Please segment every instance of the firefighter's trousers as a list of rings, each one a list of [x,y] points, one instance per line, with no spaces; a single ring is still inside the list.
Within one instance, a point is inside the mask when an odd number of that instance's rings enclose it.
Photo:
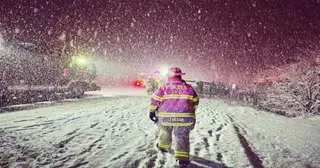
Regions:
[[[159,126],[160,129],[159,136],[158,144],[160,148],[165,149],[170,149],[171,147],[173,138],[172,137],[172,131],[174,134],[174,154],[177,160],[189,160],[190,144],[189,139],[189,135],[191,129],[193,129],[189,126],[174,127],[172,126]]]

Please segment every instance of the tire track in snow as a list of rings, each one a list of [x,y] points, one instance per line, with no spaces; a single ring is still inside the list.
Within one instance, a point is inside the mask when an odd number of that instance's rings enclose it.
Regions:
[[[69,136],[74,134],[81,128],[78,128],[66,134],[66,136]]]
[[[13,121],[16,123],[20,122],[24,122],[33,121],[37,119],[24,119],[22,120]]]
[[[54,122],[53,121],[51,122],[46,122],[39,124],[28,125],[23,127],[22,129],[26,129],[27,131],[27,129],[41,126],[50,125]]]
[[[235,124],[234,126],[235,131],[236,129],[237,135],[242,145],[245,150],[245,152],[248,158],[252,165],[256,168],[263,168],[262,162],[258,156],[252,149],[249,144],[249,143],[244,136],[240,133],[240,129]]]
[[[97,122],[93,124],[89,127],[92,128],[93,128],[97,126],[100,122]]]
[[[216,103],[212,103],[212,100],[208,99],[203,99],[200,103],[199,107],[197,111],[197,120],[200,120],[196,127],[196,132],[195,137],[202,137],[202,143],[199,143],[198,138],[193,142],[194,150],[194,154],[198,157],[208,158],[208,160],[204,161],[204,165],[208,167],[250,167],[250,162],[246,159],[246,154],[241,152],[242,147],[237,135],[233,127],[232,120],[228,117],[224,111],[223,106],[220,107],[220,104]],[[215,158],[211,161],[210,159]]]
[[[125,151],[127,152],[124,152],[117,156],[113,158],[111,158],[111,161],[115,161],[121,158],[129,153],[130,152]]]
[[[247,156],[250,162],[254,168],[264,168],[264,165],[263,167],[262,162],[259,157],[253,150],[250,146],[249,142],[241,132],[245,132],[245,130],[243,129],[240,130],[241,127],[233,123],[233,126],[236,133],[243,148],[244,148],[246,156]],[[234,120],[231,116],[227,115],[231,122],[234,122]]]

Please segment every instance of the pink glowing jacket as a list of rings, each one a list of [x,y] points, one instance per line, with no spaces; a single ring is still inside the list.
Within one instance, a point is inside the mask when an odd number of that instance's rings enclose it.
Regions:
[[[151,113],[156,112],[158,119],[159,124],[166,126],[190,126],[195,124],[195,120],[196,116],[195,114],[195,110],[199,103],[199,99],[193,87],[182,80],[174,78],[170,80],[159,88],[159,90],[155,93],[151,99],[150,111]]]

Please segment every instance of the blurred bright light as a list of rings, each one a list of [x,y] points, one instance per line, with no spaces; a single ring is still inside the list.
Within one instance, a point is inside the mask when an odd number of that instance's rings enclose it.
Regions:
[[[162,68],[161,66],[159,71],[162,76],[166,76],[168,73],[168,69],[170,68],[166,66],[162,66]]]
[[[144,83],[143,80],[137,80],[136,82],[135,80],[134,86],[138,87],[142,87]]]
[[[75,54],[71,56],[71,59],[69,65],[71,67],[75,67],[73,66],[80,67],[85,67],[89,65],[91,61],[88,55],[82,54]]]
[[[83,56],[81,56],[76,59],[76,63],[81,66],[86,65],[88,62],[87,58]]]

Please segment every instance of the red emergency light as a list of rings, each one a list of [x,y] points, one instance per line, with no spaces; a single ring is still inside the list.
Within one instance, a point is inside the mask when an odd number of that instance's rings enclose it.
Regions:
[[[137,80],[136,82],[135,80],[134,86],[138,87],[142,87],[143,83],[143,81],[141,80]]]

